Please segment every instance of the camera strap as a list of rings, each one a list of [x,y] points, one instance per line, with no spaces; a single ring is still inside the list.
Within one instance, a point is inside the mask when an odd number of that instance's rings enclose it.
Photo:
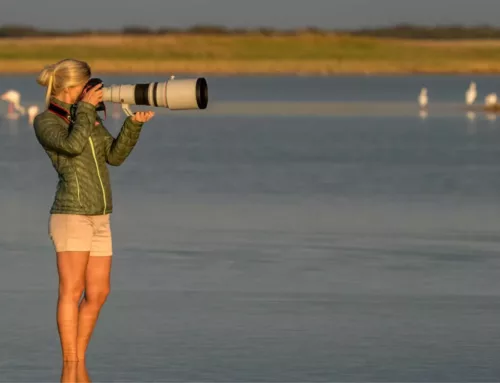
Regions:
[[[57,115],[67,122],[69,125],[71,122],[71,112],[51,102],[49,105],[48,110],[49,111]]]
[[[50,103],[48,109],[51,112],[57,115],[63,119],[63,120],[69,124],[72,122],[72,116],[71,112],[53,103]],[[107,116],[107,112],[105,107],[103,108],[105,116],[104,118],[105,120]]]

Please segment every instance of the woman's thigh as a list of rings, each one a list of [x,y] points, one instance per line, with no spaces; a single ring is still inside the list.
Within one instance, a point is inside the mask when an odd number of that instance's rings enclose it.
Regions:
[[[85,294],[89,297],[99,298],[107,296],[110,290],[110,280],[112,260],[112,256],[90,256],[89,259],[86,270],[85,281]]]
[[[59,277],[59,281],[60,289],[78,295],[80,294],[85,285],[86,273],[87,267],[89,260],[89,252],[57,252],[57,266]]]

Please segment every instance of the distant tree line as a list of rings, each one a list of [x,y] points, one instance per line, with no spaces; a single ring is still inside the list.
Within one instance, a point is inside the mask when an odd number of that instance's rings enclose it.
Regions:
[[[269,28],[256,28],[252,29],[238,28],[227,28],[222,26],[212,25],[196,25],[185,29],[172,27],[150,28],[142,26],[127,26],[119,30],[88,29],[72,30],[57,30],[39,29],[31,26],[13,25],[4,25],[0,27],[0,38],[4,37],[38,37],[69,36],[77,36],[93,34],[96,35],[155,35],[178,34],[186,34],[227,35],[262,34],[263,35],[292,35],[306,32],[315,33],[332,33],[332,31],[325,31],[315,28],[305,28],[293,30],[281,30]]]
[[[467,27],[458,25],[427,27],[405,24],[390,27],[350,30],[331,30],[309,27],[290,30],[267,28],[230,28],[214,25],[196,25],[185,29],[165,27],[161,28],[150,28],[142,26],[127,26],[119,30],[82,29],[78,30],[59,30],[41,29],[30,26],[20,25],[6,25],[0,26],[0,38],[15,37],[44,37],[93,35],[156,35],[179,34],[234,35],[259,34],[267,36],[294,35],[307,33],[320,35],[340,33],[345,35],[390,38],[421,39],[500,39],[500,27],[480,26]]]
[[[466,27],[458,25],[431,27],[425,27],[402,24],[392,27],[367,29],[363,29],[355,31],[348,32],[353,35],[379,37],[414,39],[443,39],[447,40],[452,39],[500,39],[500,28],[496,28],[491,26],[482,26]]]

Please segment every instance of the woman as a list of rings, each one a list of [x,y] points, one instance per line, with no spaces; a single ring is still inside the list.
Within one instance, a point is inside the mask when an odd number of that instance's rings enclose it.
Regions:
[[[126,119],[116,139],[107,131],[97,113],[96,108],[103,98],[102,83],[87,91],[82,92],[92,73],[88,64],[79,60],[66,59],[45,68],[36,81],[47,88],[46,99],[47,109],[35,118],[34,125],[36,137],[48,155],[58,174],[58,183],[49,221],[49,233],[56,251],[59,280],[59,291],[57,307],[57,321],[63,357],[66,362],[84,360],[87,347],[101,308],[110,290],[110,275],[112,252],[112,244],[110,226],[110,215],[112,211],[112,197],[107,165],[120,166],[137,143],[143,124],[154,116],[154,112],[140,112]]]

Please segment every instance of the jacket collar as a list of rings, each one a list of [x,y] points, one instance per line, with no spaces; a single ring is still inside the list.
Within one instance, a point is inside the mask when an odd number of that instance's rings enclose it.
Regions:
[[[50,102],[53,103],[58,106],[63,108],[68,111],[70,111],[72,105],[62,101],[52,96],[50,99]]]
[[[65,123],[71,124],[72,120],[72,105],[64,102],[60,100],[53,97],[50,98],[50,103],[47,110],[57,115],[61,118],[67,122]]]

